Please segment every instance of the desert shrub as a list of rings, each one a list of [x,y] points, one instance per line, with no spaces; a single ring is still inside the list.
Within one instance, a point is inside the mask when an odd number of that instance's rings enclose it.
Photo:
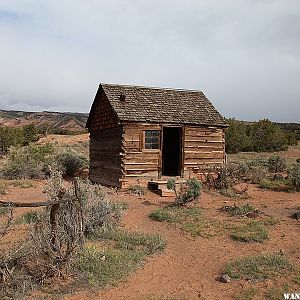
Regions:
[[[25,271],[24,265],[27,258],[31,256],[30,248],[27,241],[23,241],[22,246],[14,244],[8,249],[4,251],[0,251],[0,270],[1,274],[0,281],[0,299],[6,300],[15,299],[24,299],[24,293],[29,290],[34,288],[37,283],[33,280],[33,276]]]
[[[290,183],[288,180],[273,180],[265,178],[266,179],[262,179],[259,184],[259,187],[263,189],[267,189],[275,191],[289,192],[291,190]]]
[[[297,164],[300,164],[300,158],[297,158],[296,161]]]
[[[252,183],[257,184],[259,184],[262,180],[266,179],[268,175],[268,171],[267,171],[266,167],[262,166],[251,166],[247,174],[247,180]]]
[[[274,151],[286,150],[288,144],[294,144],[295,140],[293,136],[287,134],[277,125],[266,119],[251,124],[247,124],[244,122],[233,119],[227,119],[226,122],[230,125],[226,133],[226,153],[235,153],[243,151],[245,152],[250,151],[262,152],[265,151],[269,152]]]
[[[224,227],[221,228],[216,220],[213,221],[209,220],[202,216],[201,209],[197,207],[175,206],[174,205],[157,209],[150,213],[149,217],[156,221],[162,222],[166,222],[188,233],[193,237],[200,236],[205,238],[209,238],[216,235],[220,233],[220,231],[224,231]]]
[[[231,206],[223,206],[221,209],[221,211],[224,211],[228,213],[229,215],[234,216],[239,216],[244,215],[255,210],[251,205],[247,203],[247,204],[240,206],[235,205]]]
[[[111,247],[99,248],[92,246],[87,246],[78,252],[73,262],[73,267],[81,273],[83,274],[90,284],[102,287],[108,284],[113,284],[117,281],[136,269],[144,259],[146,255],[152,254],[164,250],[166,243],[158,234],[153,235],[140,233],[129,233],[123,230],[112,228],[107,228],[105,227],[98,230],[92,235],[89,237],[96,241],[105,241],[110,242]]]
[[[296,191],[300,191],[300,164],[296,164],[291,167],[288,172],[288,179],[290,183],[292,189]]]
[[[39,219],[39,212],[35,211],[28,211],[28,212],[21,216],[21,217],[18,222],[21,223],[31,224],[37,222]]]
[[[10,210],[10,208],[8,207],[0,207],[0,216],[7,214]]]
[[[201,213],[201,209],[196,207],[186,207],[170,206],[169,206],[157,209],[150,213],[149,217],[154,220],[162,222],[171,222],[169,223],[176,222],[183,222],[187,220],[191,221],[195,221],[200,220]]]
[[[172,210],[163,208],[160,208],[156,210],[151,212],[149,216],[151,219],[156,221],[163,222],[175,222],[178,220],[178,216]]]
[[[171,190],[174,190],[176,196],[175,199],[175,204],[178,205],[183,205],[188,202],[195,200],[199,198],[201,194],[202,186],[201,182],[195,178],[191,178],[186,181],[186,182],[181,184],[180,187],[179,192],[178,190],[177,192],[175,179],[169,179],[167,183],[167,188]]]
[[[129,188],[129,192],[132,194],[140,196],[145,194],[145,188],[139,185],[131,185]]]
[[[20,148],[18,147],[10,149],[6,165],[5,165],[3,173],[5,177],[10,179],[35,178],[45,178],[49,172],[48,165],[52,164],[53,158],[53,154],[54,150],[53,146],[49,144],[41,145],[35,145],[31,144]]]
[[[27,179],[18,179],[14,181],[13,184],[14,187],[27,188],[33,187],[34,185],[32,181]]]
[[[269,158],[268,163],[268,168],[270,172],[275,172],[273,173],[282,172],[285,170],[286,170],[286,162],[284,158],[279,156],[273,156]]]
[[[89,284],[99,287],[104,287],[108,284],[113,284],[136,269],[139,263],[143,258],[143,253],[140,251],[128,251],[120,250],[100,249],[94,246],[86,246],[80,251],[78,251],[77,255],[73,262],[73,268],[83,275]]]
[[[164,249],[167,243],[157,234],[149,234],[133,232],[133,233],[125,231],[125,230],[114,227],[103,227],[96,230],[91,236],[93,240],[110,240],[116,242],[115,246],[120,249],[131,250],[137,249],[141,250],[148,255]]]
[[[205,184],[210,190],[212,188],[218,190],[222,194],[228,197],[245,196],[248,189],[248,185],[239,185],[240,183],[248,181],[249,173],[249,166],[245,163],[240,163],[236,164],[232,162],[231,164],[227,164],[217,168],[212,168],[206,177]],[[217,174],[217,178],[215,175],[213,174]]]
[[[253,124],[251,127],[250,133],[252,142],[252,147],[253,151],[260,152],[264,151],[267,152],[285,150],[287,149],[287,139],[285,134],[283,130],[277,125],[271,122],[270,120],[265,119]]]
[[[226,119],[226,123],[228,123],[229,127],[226,131],[226,137],[225,139],[226,145],[225,145],[227,154],[228,153],[236,153],[242,151],[248,151],[251,147],[251,138],[248,133],[249,131],[249,126],[246,125],[245,122],[241,122],[234,119]]]
[[[258,280],[262,280],[275,277],[281,275],[286,275],[287,271],[291,271],[293,269],[291,264],[285,256],[280,253],[276,253],[272,254],[261,254],[257,256],[251,256],[235,260],[227,264],[225,268],[224,273],[228,274],[231,278],[235,279]]]
[[[64,175],[67,176],[74,177],[76,173],[80,171],[87,163],[87,161],[85,157],[84,157],[74,150],[69,149],[56,155],[56,160],[60,165],[62,169]]]
[[[245,242],[262,242],[268,239],[268,232],[265,226],[260,223],[261,222],[255,221],[251,221],[246,224],[242,226],[238,227],[237,226],[231,234],[231,238],[238,241]]]
[[[84,232],[93,232],[98,228],[102,226],[110,227],[115,225],[119,219],[121,205],[111,205],[101,187],[93,185],[87,181],[76,180],[73,184],[62,181],[62,173],[56,168],[50,168],[50,176],[45,191],[47,196],[50,201],[60,200],[60,205],[48,207],[38,212],[31,211],[27,213],[22,217],[22,221],[34,224],[30,227],[29,236],[21,245],[26,245],[26,254],[19,255],[20,249],[24,246],[19,245],[17,250],[11,254],[6,251],[4,256],[0,251],[0,299],[8,297],[15,299],[18,292],[23,293],[37,285],[51,282],[53,277],[66,277],[77,252],[81,253],[81,249],[83,249],[84,236]],[[148,240],[151,245],[148,245],[145,237],[144,242],[149,248],[156,243],[154,237],[152,241]],[[123,267],[123,258],[128,256],[125,250],[120,258]],[[13,210],[7,208],[8,212]],[[19,254],[16,258],[15,254]]]
[[[23,140],[23,144],[24,146],[28,145],[32,142],[34,142],[38,140],[37,132],[38,134],[38,132],[36,128],[33,124],[30,124],[23,127],[23,136],[24,136]]]
[[[0,181],[0,195],[2,195],[6,194],[8,185],[5,181],[1,180]]]
[[[0,153],[6,153],[11,146],[23,145],[24,138],[23,135],[22,129],[18,128],[0,127]]]
[[[31,125],[27,125],[22,128],[0,127],[0,153],[7,153],[10,147],[23,146],[27,145],[32,142],[36,141],[38,139],[37,132],[34,125],[30,124]]]

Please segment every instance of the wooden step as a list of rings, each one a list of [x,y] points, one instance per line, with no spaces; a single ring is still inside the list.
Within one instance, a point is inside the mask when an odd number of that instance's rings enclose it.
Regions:
[[[164,189],[160,189],[159,188],[158,193],[161,197],[175,197],[175,192],[172,190]]]

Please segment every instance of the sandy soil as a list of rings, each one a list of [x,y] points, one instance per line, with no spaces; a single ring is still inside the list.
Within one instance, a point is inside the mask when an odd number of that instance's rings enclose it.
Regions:
[[[53,144],[64,145],[69,145],[69,146],[73,145],[77,145],[81,143],[88,143],[89,141],[89,134],[87,133],[83,134],[73,135],[60,135],[50,134],[46,137],[43,137],[39,139],[38,144],[53,143]]]
[[[237,200],[203,192],[199,204],[206,218],[224,220],[229,217],[218,210],[227,200],[226,205],[249,203],[260,210],[279,219],[280,223],[269,229],[270,236],[269,240],[263,243],[242,243],[231,240],[228,234],[209,238],[197,237],[193,238],[188,234],[167,224],[153,221],[148,217],[150,212],[172,200],[167,198],[162,198],[150,192],[141,198],[123,193],[110,195],[114,200],[127,202],[129,206],[122,223],[125,228],[131,231],[139,231],[149,233],[159,233],[167,242],[167,246],[164,252],[148,257],[146,262],[139,269],[116,286],[109,289],[93,292],[82,289],[73,294],[63,296],[64,300],[117,299],[193,299],[235,299],[235,295],[253,285],[258,290],[266,290],[271,287],[279,286],[286,282],[286,278],[281,278],[254,283],[241,280],[225,284],[216,280],[227,262],[238,257],[258,254],[264,251],[271,252],[282,250],[296,266],[300,266],[300,221],[293,220],[289,217],[296,207],[300,207],[300,193],[289,193],[266,191],[260,189],[253,185],[249,189],[249,198]],[[39,201],[46,198],[43,192],[44,181],[34,181],[35,186],[27,189],[19,188],[10,186],[6,195],[1,195],[0,200],[25,201]],[[40,142],[51,142],[61,144],[76,144],[88,141],[88,134],[75,136],[48,136],[46,140],[41,139]],[[26,233],[26,226],[21,226],[1,240],[2,246],[18,240]],[[298,148],[293,148],[290,154],[294,158],[299,156]],[[17,209],[16,217],[20,216],[29,209]]]
[[[149,213],[160,205],[164,205],[165,199],[149,193],[143,200],[133,196],[119,195],[117,198],[129,203],[129,208],[123,222],[125,228],[134,231],[141,231],[149,233],[158,233],[166,239],[167,245],[165,252],[149,258],[147,262],[124,282],[113,288],[92,294],[85,291],[63,298],[69,300],[98,299],[161,299],[169,296],[178,299],[234,299],[234,294],[247,287],[251,286],[250,282],[236,281],[226,285],[216,280],[226,263],[230,260],[239,257],[258,254],[263,251],[272,252],[281,250],[297,264],[299,264],[300,252],[300,243],[298,238],[300,231],[300,223],[290,218],[291,211],[300,204],[300,193],[283,193],[264,191],[252,186],[249,192],[251,198],[246,200],[232,200],[219,196],[215,196],[208,194],[203,194],[200,201],[200,205],[203,209],[206,217],[213,217],[224,218],[224,213],[217,210],[223,205],[223,201],[235,203],[250,203],[266,213],[279,218],[280,223],[270,230],[270,240],[261,244],[250,244],[232,241],[228,236],[208,238],[198,237],[194,239],[187,234],[166,224],[153,221],[148,217]],[[264,283],[256,283],[257,287],[266,288],[274,284],[268,281]]]
[[[130,231],[140,231],[150,233],[158,233],[166,239],[167,246],[164,252],[148,258],[144,265],[140,267],[137,271],[113,288],[91,293],[83,289],[72,295],[68,295],[63,298],[67,300],[108,299],[160,299],[168,297],[179,299],[233,299],[235,294],[253,284],[245,281],[234,281],[228,284],[221,283],[216,280],[227,262],[235,258],[259,253],[263,251],[272,252],[282,250],[295,263],[299,265],[300,251],[299,235],[300,231],[300,223],[289,217],[294,209],[300,206],[300,193],[284,193],[263,191],[251,185],[249,192],[250,199],[233,200],[222,196],[203,193],[199,204],[207,218],[217,218],[221,220],[227,218],[224,213],[217,210],[222,206],[224,201],[229,201],[225,204],[235,204],[249,203],[268,214],[279,218],[280,223],[270,229],[270,238],[267,242],[260,244],[250,244],[232,241],[227,235],[208,238],[197,237],[193,238],[188,234],[167,224],[152,221],[148,216],[151,211],[171,200],[167,198],[162,198],[150,192],[141,198],[123,193],[110,195],[113,199],[127,202],[129,207],[123,220],[123,226]],[[26,189],[11,187],[7,195],[1,196],[1,199],[20,201],[38,201],[46,197],[42,192],[43,182],[35,182],[35,187]],[[22,227],[8,235],[4,243],[19,239],[24,233],[24,228]],[[282,279],[260,283],[255,283],[255,287],[264,289],[281,283]],[[20,215],[26,211],[20,208],[16,214]]]

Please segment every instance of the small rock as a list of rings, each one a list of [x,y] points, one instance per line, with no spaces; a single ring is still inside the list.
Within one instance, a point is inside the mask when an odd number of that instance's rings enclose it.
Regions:
[[[231,282],[231,280],[230,276],[226,274],[222,274],[220,277],[220,282],[227,283]]]
[[[254,212],[250,212],[245,215],[249,218],[258,218],[259,216],[259,215],[258,211],[252,211]]]
[[[293,213],[292,218],[297,219],[295,220],[300,220],[300,211],[296,211],[298,212]]]

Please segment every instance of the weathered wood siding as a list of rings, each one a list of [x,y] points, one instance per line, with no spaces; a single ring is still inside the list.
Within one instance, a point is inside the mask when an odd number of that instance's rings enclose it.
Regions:
[[[122,128],[120,125],[119,127],[111,128],[100,129],[94,132],[90,132],[90,162],[89,177],[91,181],[99,183],[103,185],[113,186],[120,187],[120,181],[122,177],[121,158],[120,154],[122,150]]]
[[[162,131],[163,124],[152,124],[128,123],[123,125],[122,144],[122,172],[123,176],[122,183],[122,187],[126,187],[134,183],[145,182],[152,178],[157,180],[161,169],[161,149],[153,150],[144,149],[144,139],[143,130],[158,130]],[[183,141],[182,150],[184,171],[183,174],[185,178],[196,176],[200,177],[211,166],[222,165],[225,161],[225,133],[224,129],[219,127],[197,126],[184,126],[183,131]]]
[[[107,128],[113,128],[118,126],[118,119],[116,114],[113,110],[105,94],[100,90],[99,90],[96,96],[91,110],[92,114],[89,118],[90,120],[89,127],[89,131],[91,132],[96,131],[100,129]]]
[[[123,178],[122,187],[126,187],[131,184],[140,182],[140,181],[158,178],[158,171],[160,167],[160,155],[161,151],[158,149],[144,149],[143,140],[144,142],[143,134],[144,130],[161,130],[161,125],[151,124],[129,123],[123,125],[122,150],[122,166]]]
[[[185,177],[190,176],[193,174],[201,175],[204,172],[211,166],[221,165],[221,164],[225,163],[225,132],[224,128],[218,127],[213,127],[205,126],[201,127],[197,126],[185,126],[184,155],[184,173]]]

